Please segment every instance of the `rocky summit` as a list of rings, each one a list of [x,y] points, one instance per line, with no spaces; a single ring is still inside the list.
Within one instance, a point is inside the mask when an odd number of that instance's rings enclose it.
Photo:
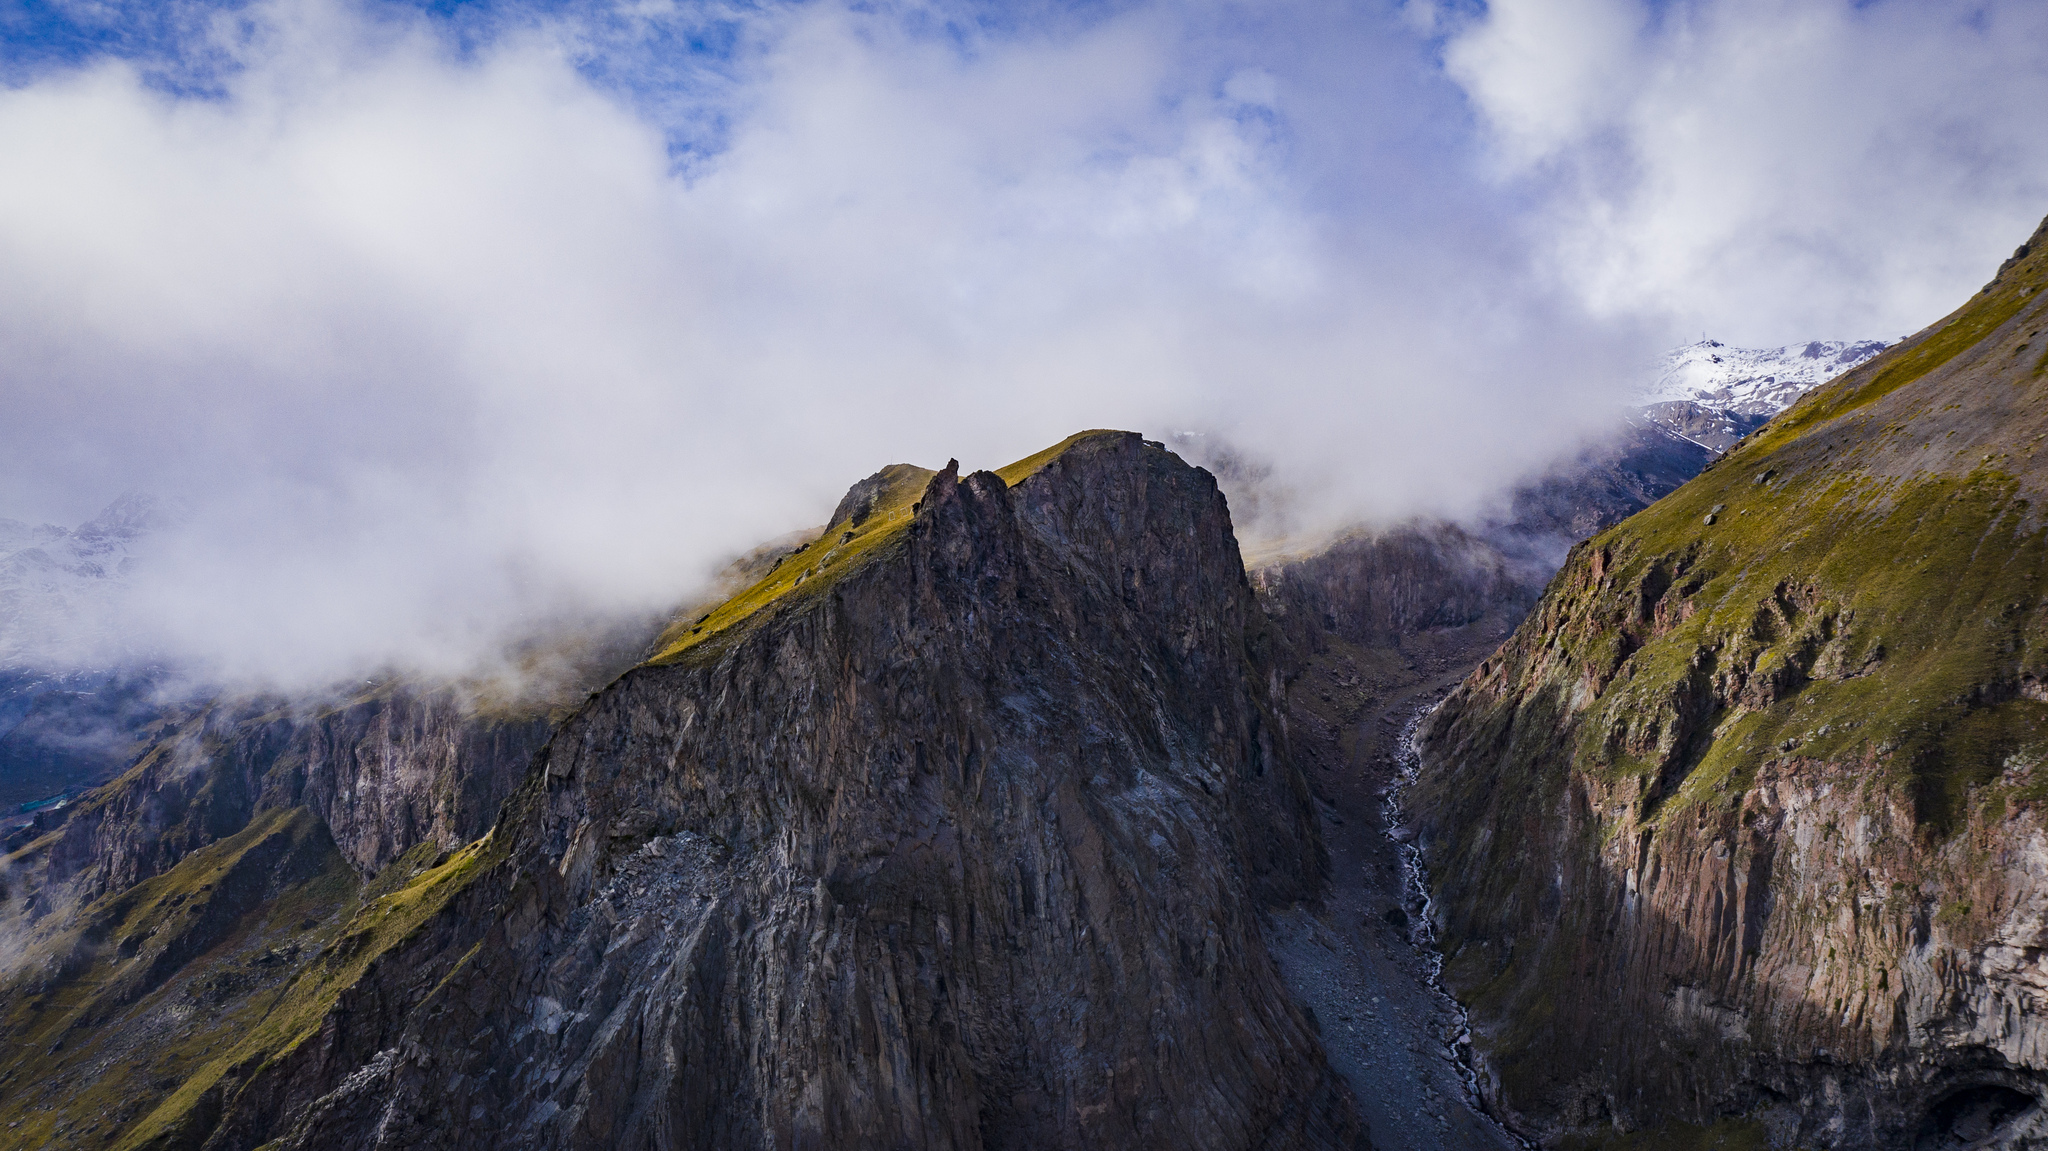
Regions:
[[[2048,978],[2048,688],[2048,453],[2048,223],[1983,290],[1951,315],[1813,392],[1672,495],[1579,546],[1515,635],[1465,680],[1422,730],[1423,770],[1408,799],[1425,843],[1452,989],[1469,1004],[1487,1091],[1497,1114],[1545,1146],[1634,1135],[1662,1146],[2012,1148],[2048,1145]]]
[[[1368,1147],[1351,1099],[1260,937],[1261,911],[1314,894],[1327,866],[1308,792],[1276,708],[1273,640],[1239,559],[1225,503],[1208,474],[1130,433],[1086,433],[998,473],[894,467],[855,487],[824,532],[721,607],[677,620],[651,653],[557,726],[488,833],[465,844],[407,802],[382,801],[384,836],[363,834],[355,761],[278,725],[240,775],[300,784],[238,790],[253,799],[184,839],[42,916],[10,976],[8,1031],[12,1117],[50,1143],[166,1148],[511,1147]],[[153,1022],[182,1052],[138,1049],[118,1037]],[[466,762],[488,775],[504,760],[472,746]],[[194,1030],[180,1021],[207,1011],[236,1025]],[[220,740],[187,751],[192,762],[224,759]],[[55,832],[22,856],[66,851]]]

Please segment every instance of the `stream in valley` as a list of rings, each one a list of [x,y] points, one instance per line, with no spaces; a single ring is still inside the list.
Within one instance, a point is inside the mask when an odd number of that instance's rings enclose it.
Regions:
[[[1399,790],[1416,768],[1411,739],[1421,719],[1461,673],[1434,678],[1388,699],[1368,719],[1350,768],[1315,780],[1324,834],[1331,856],[1333,882],[1320,907],[1301,906],[1273,917],[1271,947],[1296,994],[1314,1011],[1333,1067],[1349,1081],[1376,1147],[1436,1151],[1519,1151],[1526,1146],[1480,1110],[1463,1011],[1440,986],[1442,957],[1434,948],[1420,858],[1400,823]]]

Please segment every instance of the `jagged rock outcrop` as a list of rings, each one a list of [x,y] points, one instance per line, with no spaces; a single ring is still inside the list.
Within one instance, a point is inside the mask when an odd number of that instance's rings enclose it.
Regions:
[[[161,1147],[836,1147],[1357,1146],[1364,1142],[1309,1020],[1284,989],[1258,935],[1258,906],[1313,893],[1323,866],[1306,789],[1272,713],[1271,653],[1214,482],[1161,448],[1124,433],[1088,433],[1001,472],[897,481],[731,603],[688,624],[657,659],[619,679],[561,726],[493,834],[369,909],[302,981],[311,988],[356,971],[301,1031],[256,1039],[224,1060],[203,1095],[171,1103],[137,1134]]]
[[[2006,1148],[2048,1146],[2048,828],[2048,600],[2048,538],[2039,510],[2048,494],[2048,351],[2046,224],[2025,253],[1963,309],[1804,399],[1671,497],[1576,549],[1530,618],[1437,712],[1423,733],[1424,770],[1409,796],[1435,889],[1449,983],[1468,1003],[1494,1104],[1526,1132],[1549,1143],[1653,1127],[1667,1139],[1707,1129],[1783,1147]]]
[[[362,874],[373,874],[418,844],[431,843],[445,850],[473,840],[487,830],[553,727],[544,714],[480,715],[452,691],[421,693],[401,690],[339,709],[298,727],[284,757],[283,769],[265,780],[264,806],[306,806],[325,822],[343,854]]]
[[[452,691],[420,692],[399,688],[351,702],[295,712],[278,699],[225,701],[208,706],[164,737],[121,778],[70,807],[53,833],[12,857],[8,886],[27,901],[25,912],[32,921],[58,906],[82,905],[162,873],[192,851],[235,834],[260,812],[306,806],[325,824],[345,857],[364,875],[373,874],[418,843],[456,847],[485,832],[551,729],[545,715],[481,716]]]

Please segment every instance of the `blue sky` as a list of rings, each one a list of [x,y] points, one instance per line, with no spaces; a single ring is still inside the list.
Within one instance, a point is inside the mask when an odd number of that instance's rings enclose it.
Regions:
[[[163,644],[267,675],[320,674],[393,656],[457,664],[525,617],[569,603],[638,610],[667,601],[721,555],[818,518],[850,481],[890,461],[999,465],[1085,426],[1220,430],[1270,460],[1318,522],[1468,515],[1608,421],[1655,354],[1701,333],[1749,345],[1906,334],[1966,298],[2048,209],[2048,6],[2026,1],[1554,0],[977,5],[930,3],[404,5],[318,0],[219,5],[35,0],[0,10],[0,344],[0,516],[75,523],[130,486],[173,493],[194,511],[147,586]]]

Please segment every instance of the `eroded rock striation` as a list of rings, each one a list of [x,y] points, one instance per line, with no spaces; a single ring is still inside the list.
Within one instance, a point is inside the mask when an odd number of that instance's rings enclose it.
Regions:
[[[2048,782],[2048,536],[2039,510],[2048,494],[2048,304],[2044,231],[1963,309],[1805,398],[1670,498],[1576,548],[1528,621],[1437,712],[1422,734],[1425,768],[1409,798],[1425,843],[1452,986],[1469,1004],[1495,1105],[1528,1134],[1550,1143],[1648,1129],[1810,1147],[2022,1147],[2048,1145],[2048,836],[2042,813]]]

